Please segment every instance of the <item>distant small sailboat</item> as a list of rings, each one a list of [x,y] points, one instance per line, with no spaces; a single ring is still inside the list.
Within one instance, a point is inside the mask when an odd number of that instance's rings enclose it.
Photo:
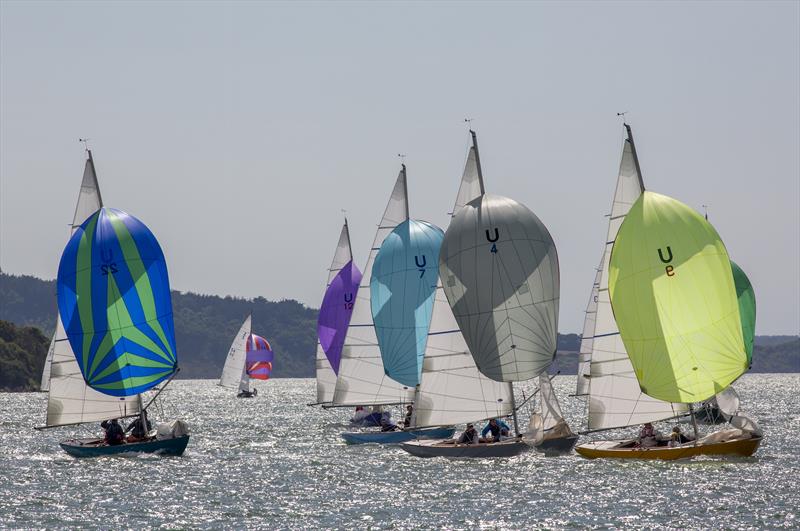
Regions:
[[[316,403],[308,405],[323,405],[332,403],[341,357],[341,352],[352,314],[356,294],[363,275],[353,261],[348,222],[345,218],[341,231],[335,253],[328,271],[327,286],[319,312],[317,327],[318,341],[316,355]]]
[[[234,339],[230,348],[218,386],[238,389],[237,398],[248,398],[257,396],[257,389],[250,389],[249,379],[268,380],[271,373],[274,354],[267,340],[251,332],[252,315],[248,315]]]
[[[170,382],[178,370],[177,353],[167,268],[163,253],[155,237],[145,225],[125,212],[108,208],[101,208],[85,220],[70,239],[62,255],[58,270],[57,289],[59,314],[82,375],[87,385],[105,395],[124,400],[135,396],[141,412],[145,411],[141,394],[162,383],[161,389]],[[110,445],[101,439],[73,439],[62,442],[61,446],[70,456],[83,457],[139,452],[181,455],[189,440],[188,430],[180,420],[168,425],[160,425],[157,433],[147,433],[135,442]],[[148,421],[142,412],[140,420],[145,427]]]
[[[747,370],[749,364],[743,338],[742,325],[730,261],[725,246],[710,223],[688,206],[674,199],[647,191],[643,191],[630,208],[616,235],[608,267],[608,284],[610,299],[622,340],[642,392],[657,400],[687,405],[694,422],[694,415],[691,404],[708,399],[727,387]],[[643,459],[676,459],[702,455],[752,455],[762,440],[760,430],[733,429],[720,431],[700,438],[695,424],[695,438],[692,442],[665,446],[640,447],[634,441],[598,442],[577,446],[578,452],[586,457],[613,457]],[[632,148],[630,128],[626,125]]]
[[[458,369],[441,356],[431,356],[431,380],[448,386],[441,390],[441,404],[432,410],[426,402],[438,394],[436,389],[425,388],[426,373],[424,368],[418,413],[449,420],[457,416],[458,400],[473,402],[473,410],[463,422],[471,422],[503,415],[491,415],[491,409],[514,417],[515,437],[495,443],[459,444],[454,441],[411,442],[401,445],[404,450],[419,457],[500,457],[516,455],[531,448],[521,437],[514,400],[513,382],[531,379],[546,370],[555,355],[558,306],[558,264],[554,245],[546,229],[531,211],[514,200],[485,193],[475,131],[470,131],[473,144],[467,161],[471,171],[465,170],[451,223],[445,235],[439,258],[439,267],[443,291],[458,329],[476,368],[472,370],[466,365]],[[490,391],[489,396],[496,400],[494,407],[475,396],[470,400],[469,386]],[[447,406],[448,392],[453,393],[454,406]]]
[[[140,402],[138,396],[116,397],[101,393],[86,385],[82,374],[63,325],[60,314],[56,315],[56,328],[51,342],[42,376],[41,390],[48,392],[45,424],[36,428],[41,429],[95,422],[117,418],[131,417],[140,415]],[[70,237],[89,216],[100,209],[103,205],[93,158],[91,150],[86,149],[87,156],[80,188],[70,229]]]

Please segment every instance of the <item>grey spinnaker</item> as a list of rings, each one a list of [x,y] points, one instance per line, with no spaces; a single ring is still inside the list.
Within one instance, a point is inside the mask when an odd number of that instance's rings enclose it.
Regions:
[[[484,194],[465,205],[452,221],[443,241],[440,257],[440,272],[444,289],[457,321],[480,371],[492,380],[508,382],[528,380],[544,372],[551,363],[556,352],[559,293],[559,269],[556,247],[546,227],[526,206],[506,197]]]

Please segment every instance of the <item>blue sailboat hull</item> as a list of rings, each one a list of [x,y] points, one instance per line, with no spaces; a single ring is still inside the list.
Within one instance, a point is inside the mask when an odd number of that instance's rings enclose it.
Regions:
[[[107,445],[100,439],[70,439],[60,443],[61,448],[71,456],[81,458],[137,453],[153,453],[161,455],[170,455],[179,456],[183,454],[189,441],[189,434],[184,436],[167,439],[145,441],[111,446]]]
[[[449,438],[453,436],[455,428],[429,428],[425,429],[406,431],[380,432],[346,432],[341,434],[342,438],[349,444],[366,444],[370,443],[381,444],[397,444],[423,438],[434,439]]]

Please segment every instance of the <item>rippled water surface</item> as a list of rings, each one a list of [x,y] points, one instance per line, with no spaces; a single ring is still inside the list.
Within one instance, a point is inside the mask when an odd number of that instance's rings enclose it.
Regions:
[[[38,432],[31,428],[43,421],[45,394],[0,394],[0,527],[23,528],[302,528],[317,527],[432,528],[520,528],[651,527],[798,528],[796,513],[800,505],[799,396],[800,375],[746,375],[736,384],[745,409],[761,423],[767,437],[755,457],[727,461],[709,458],[680,462],[587,461],[576,455],[551,459],[532,453],[509,459],[479,460],[417,459],[394,447],[344,445],[338,435],[351,411],[312,409],[313,380],[276,379],[259,386],[260,395],[254,400],[237,399],[211,381],[177,381],[168,398],[194,431],[186,453],[181,459],[146,456],[74,460],[57,447],[59,440],[86,432],[77,427]],[[582,427],[583,402],[566,396],[574,387],[574,377],[556,377],[555,384],[571,426]]]

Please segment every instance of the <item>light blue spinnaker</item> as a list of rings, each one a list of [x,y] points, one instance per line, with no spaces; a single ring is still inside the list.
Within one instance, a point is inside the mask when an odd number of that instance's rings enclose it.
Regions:
[[[371,311],[386,374],[401,384],[411,387],[419,385],[438,277],[438,258],[444,234],[442,230],[426,221],[406,220],[397,226],[383,241],[374,264],[370,283]]]

